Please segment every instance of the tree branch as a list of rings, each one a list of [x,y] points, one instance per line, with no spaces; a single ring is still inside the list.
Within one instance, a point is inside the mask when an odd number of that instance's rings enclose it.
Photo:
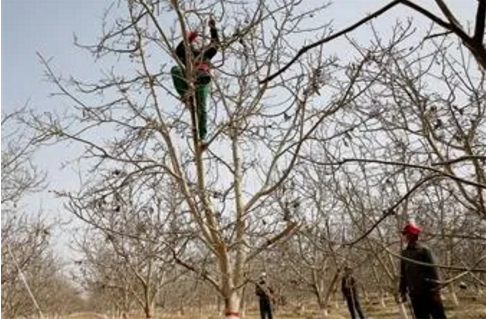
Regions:
[[[351,246],[357,243],[366,237],[382,222],[388,217],[394,214],[395,210],[399,205],[416,191],[420,187],[427,182],[431,180],[439,177],[439,175],[435,174],[425,178],[420,181],[403,196],[396,203],[386,210],[384,212],[380,219],[374,223],[372,227],[368,229],[365,233],[358,238],[350,242],[345,243],[341,245],[347,245]]]
[[[441,10],[442,12],[446,17],[448,21],[452,24],[457,26],[458,27],[462,28],[461,24],[459,22],[452,13],[444,2],[443,0],[435,0],[435,1]]]
[[[464,179],[455,175],[442,171],[438,169],[427,166],[416,164],[405,163],[401,162],[389,161],[373,159],[361,159],[353,158],[343,159],[342,161],[329,163],[325,163],[313,160],[308,158],[303,158],[315,164],[325,166],[340,166],[349,162],[354,162],[373,163],[389,165],[401,166],[405,167],[422,169],[434,172],[441,175],[451,178],[457,182],[465,184],[484,189],[486,189],[486,185],[472,181]]]
[[[283,73],[305,53],[311,49],[324,44],[333,40],[354,30],[371,20],[379,16],[392,8],[401,2],[400,0],[396,0],[378,10],[354,24],[347,28],[335,34],[320,40],[316,42],[306,46],[302,47],[294,57],[282,68],[276,72],[262,80],[258,81],[261,84],[268,82],[274,79],[278,76]]]
[[[485,160],[486,162],[486,156],[476,155],[470,155],[468,156],[462,156],[458,158],[440,162],[430,164],[432,165],[430,166],[442,166],[449,165],[464,161],[471,160]]]
[[[178,257],[175,249],[171,247],[169,247],[172,253],[174,259],[176,263],[193,272],[200,275],[201,276],[216,288],[216,290],[222,293],[218,284],[210,275],[206,270],[199,270],[195,267],[194,266],[189,264]]]
[[[486,11],[486,5],[484,1],[480,0],[476,17],[476,26],[474,38],[474,46],[471,46],[472,39],[464,32],[459,23],[452,14],[447,7],[441,6],[442,1],[436,0],[442,11],[450,21],[455,21],[450,23],[443,20],[424,8],[408,0],[395,0],[361,20],[335,34],[303,47],[297,53],[284,67],[267,77],[259,81],[260,84],[267,83],[283,73],[305,53],[311,49],[331,41],[356,29],[371,20],[378,17],[394,7],[398,4],[402,4],[422,14],[433,22],[457,35],[466,45],[471,52],[482,66],[486,67],[483,61],[482,52],[478,48],[484,47],[481,42],[484,36],[484,31]]]
[[[478,7],[476,15],[476,19],[475,32],[473,37],[473,41],[479,46],[484,46],[483,42],[485,29],[486,11],[486,1],[484,0],[479,0],[478,3]]]
[[[272,238],[266,241],[263,245],[258,248],[246,258],[246,262],[250,261],[257,256],[263,251],[283,238],[288,237],[288,238],[299,229],[301,225],[297,223],[293,222],[288,224],[286,228],[279,234]]]

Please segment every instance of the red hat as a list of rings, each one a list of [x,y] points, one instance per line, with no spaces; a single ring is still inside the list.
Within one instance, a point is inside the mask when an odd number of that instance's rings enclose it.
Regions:
[[[402,231],[402,234],[406,235],[407,234],[415,235],[419,235],[422,229],[413,223],[409,223],[405,225]]]
[[[193,42],[198,36],[199,35],[197,31],[190,31],[189,33],[188,31],[187,37],[189,42]]]

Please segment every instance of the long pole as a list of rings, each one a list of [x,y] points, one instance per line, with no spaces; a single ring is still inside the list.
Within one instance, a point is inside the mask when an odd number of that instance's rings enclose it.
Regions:
[[[40,319],[45,319],[45,318],[36,299],[33,294],[21,268],[16,258],[11,249],[11,248],[10,244],[7,244],[7,248],[9,253],[10,254],[17,269],[19,273],[19,275],[34,305],[39,314]]]

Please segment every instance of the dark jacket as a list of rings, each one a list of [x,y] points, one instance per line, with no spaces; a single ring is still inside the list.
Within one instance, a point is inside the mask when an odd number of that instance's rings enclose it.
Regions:
[[[353,276],[351,275],[344,275],[342,279],[341,285],[341,289],[344,296],[348,297],[353,296],[357,296],[356,282]]]
[[[219,45],[219,41],[218,32],[216,28],[210,27],[211,42],[208,47],[203,50],[197,50],[194,46],[190,46],[192,53],[196,62],[203,62],[205,63],[210,61],[217,53]],[[184,41],[181,41],[176,48],[176,54],[183,64],[186,65],[186,52],[185,48]]]
[[[401,294],[404,295],[408,292],[411,295],[435,294],[439,292],[440,287],[438,270],[432,253],[429,248],[419,244],[409,245],[401,253],[402,257],[412,260],[432,265],[422,265],[403,259],[401,261],[401,273],[399,289]]]
[[[256,284],[256,295],[259,297],[260,301],[266,302],[270,303],[271,299],[271,295],[273,292],[273,290],[269,287],[268,286],[266,282],[263,280]]]

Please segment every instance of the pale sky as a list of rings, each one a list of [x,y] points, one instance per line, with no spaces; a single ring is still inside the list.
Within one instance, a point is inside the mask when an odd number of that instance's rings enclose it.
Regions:
[[[69,107],[48,96],[53,90],[52,85],[46,82],[43,76],[43,69],[35,52],[39,52],[48,58],[53,58],[52,65],[65,76],[74,75],[86,79],[96,79],[99,66],[95,66],[91,56],[73,45],[73,34],[77,35],[80,41],[94,44],[100,33],[103,11],[112,2],[103,0],[2,0],[2,41],[2,83],[1,98],[2,112],[8,112],[27,104],[40,112],[62,110]],[[37,165],[49,173],[49,189],[75,188],[77,176],[69,169],[60,170],[62,163],[71,158],[78,151],[64,147],[50,147],[40,151],[36,158]],[[383,0],[337,0],[325,13],[325,19],[334,20],[334,30],[337,31],[378,8],[389,1]],[[42,206],[43,210],[52,216],[67,217],[59,201],[54,199],[50,193],[44,192],[35,196],[29,204],[33,209]],[[473,20],[477,1],[467,0],[450,0],[449,3],[461,21]],[[392,26],[396,18],[402,18],[413,15],[412,11],[401,7],[374,21],[385,32]],[[58,234],[58,249],[62,249],[67,241],[67,235]],[[339,42],[327,44],[327,50],[331,51],[339,49]],[[429,25],[421,16],[417,21],[417,27],[425,27]],[[366,32],[352,33],[353,36],[366,37]],[[164,16],[172,22],[175,18],[174,13]],[[433,0],[419,2],[433,5]]]

